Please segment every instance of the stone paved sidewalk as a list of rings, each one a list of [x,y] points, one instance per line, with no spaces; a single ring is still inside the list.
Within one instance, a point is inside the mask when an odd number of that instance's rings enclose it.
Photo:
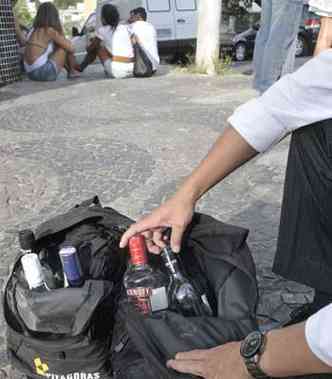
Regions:
[[[95,194],[99,195],[103,204],[108,204],[131,217],[136,218],[156,206],[175,190],[176,186],[197,164],[226,125],[226,119],[238,105],[255,96],[255,92],[250,89],[250,78],[234,73],[223,78],[212,78],[175,73],[164,67],[161,74],[151,79],[105,80],[99,68],[94,66],[78,81],[61,81],[53,83],[34,83],[26,81],[2,88],[0,92],[0,242],[1,254],[0,275],[2,284],[17,249],[17,231],[22,228],[33,227],[52,216],[65,211],[74,204]],[[255,159],[208,193],[199,203],[199,210],[227,222],[250,228],[249,243],[257,265],[261,297],[259,312],[261,318],[280,321],[286,319],[291,309],[310,300],[312,295],[310,290],[304,286],[286,281],[272,274],[271,269],[276,243],[283,183],[289,141],[285,140],[267,153]],[[0,368],[6,365],[4,338],[5,330],[3,317],[0,311]]]

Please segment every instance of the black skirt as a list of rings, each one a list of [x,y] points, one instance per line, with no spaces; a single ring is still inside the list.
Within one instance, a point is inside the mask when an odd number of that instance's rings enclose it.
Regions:
[[[288,279],[305,284],[319,291],[332,294],[332,120],[327,120],[299,129],[293,133],[289,153],[284,192],[277,250],[273,270],[276,273]]]

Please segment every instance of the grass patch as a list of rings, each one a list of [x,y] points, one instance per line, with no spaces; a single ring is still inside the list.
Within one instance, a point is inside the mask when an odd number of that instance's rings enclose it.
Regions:
[[[195,60],[195,56],[191,54],[187,54],[182,62],[176,67],[176,71],[184,73],[196,74],[207,75],[207,68],[203,66],[196,64]],[[216,73],[217,76],[224,76],[231,73],[231,69],[232,59],[229,55],[224,57],[215,59],[214,61]]]

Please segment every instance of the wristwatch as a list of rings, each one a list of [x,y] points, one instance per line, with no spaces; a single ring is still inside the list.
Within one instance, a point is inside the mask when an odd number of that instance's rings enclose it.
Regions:
[[[250,375],[254,378],[268,378],[267,374],[263,372],[259,366],[259,362],[262,354],[264,350],[266,342],[266,336],[262,333],[258,331],[255,331],[251,333],[242,341],[240,349],[240,353],[243,359],[247,369]]]

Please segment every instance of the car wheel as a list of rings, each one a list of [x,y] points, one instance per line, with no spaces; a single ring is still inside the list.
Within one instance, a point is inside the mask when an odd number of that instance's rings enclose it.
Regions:
[[[304,37],[300,35],[298,35],[296,43],[296,54],[295,52],[296,57],[301,57],[308,56],[309,54],[309,48],[308,43]]]
[[[247,56],[247,47],[245,43],[244,42],[240,42],[236,44],[235,49],[235,57],[237,61],[241,62],[246,60]]]

